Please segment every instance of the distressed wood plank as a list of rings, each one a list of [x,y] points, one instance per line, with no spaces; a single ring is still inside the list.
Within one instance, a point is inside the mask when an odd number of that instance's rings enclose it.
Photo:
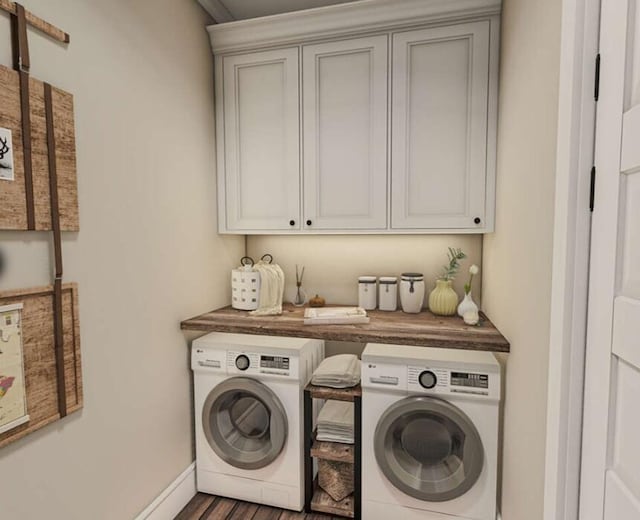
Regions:
[[[305,387],[305,390],[310,392],[312,398],[319,399],[345,401],[353,402],[354,398],[362,395],[362,390],[360,385],[350,388],[341,389],[328,387],[316,386],[309,384]]]
[[[321,441],[314,439],[311,450],[311,456],[321,459],[339,462],[354,463],[354,445],[334,442]]]
[[[27,24],[28,24],[54,39],[63,43],[70,43],[70,36],[65,32],[54,25],[49,23],[35,15],[31,12],[25,9],[25,17]],[[16,14],[16,6],[14,2],[9,0],[0,0],[0,9],[1,9],[11,14]]]
[[[254,503],[242,502],[238,502],[231,512],[231,513],[227,515],[226,520],[244,520],[253,519],[257,511],[259,506]]]
[[[304,520],[310,517],[310,515],[306,515],[303,513],[299,513],[291,511],[283,510],[279,518],[279,520]]]
[[[332,520],[332,516],[316,513],[306,514],[302,512],[298,512],[226,498],[216,496],[198,492],[174,519],[179,520],[228,520],[232,519],[261,520]]]
[[[217,520],[226,519],[238,502],[232,499],[217,497],[209,507],[208,507],[204,514],[200,517],[203,520]]]
[[[354,518],[354,506],[353,495],[350,495],[339,502],[335,501],[321,488],[319,486],[316,479],[314,482],[314,492],[311,504],[311,509],[314,511],[350,518]]]
[[[260,506],[251,520],[279,520],[282,512],[281,510],[272,507],[266,506]]]
[[[416,314],[408,314],[401,312],[367,311],[371,319],[369,324],[345,325],[303,325],[304,308],[297,308],[289,304],[284,304],[282,316],[252,316],[246,311],[240,311],[227,306],[181,322],[182,330],[209,332],[223,332],[310,338],[339,341],[366,343],[370,342],[498,352],[509,352],[510,348],[509,342],[498,330],[485,315],[481,313],[481,326],[466,326],[460,317],[448,317],[436,316],[427,311]]]
[[[178,514],[175,518],[175,520],[184,520],[199,519],[213,502],[216,497],[202,493],[197,493],[191,500]]]

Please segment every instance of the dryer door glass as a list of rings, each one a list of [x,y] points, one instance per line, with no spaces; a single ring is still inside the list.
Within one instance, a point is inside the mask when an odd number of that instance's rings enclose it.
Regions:
[[[448,402],[433,398],[420,396],[407,398],[393,404],[382,416],[377,425],[374,438],[374,450],[378,465],[385,476],[396,488],[415,498],[426,501],[439,502],[453,499],[460,496],[470,489],[480,476],[484,460],[484,452],[481,440],[476,428],[463,411]]]
[[[286,414],[280,401],[272,390],[257,380],[241,377],[237,377],[225,381],[214,388],[205,401],[202,420],[205,437],[216,454],[226,462],[238,468],[247,469],[257,469],[266,466],[276,459],[285,445],[288,428]]]

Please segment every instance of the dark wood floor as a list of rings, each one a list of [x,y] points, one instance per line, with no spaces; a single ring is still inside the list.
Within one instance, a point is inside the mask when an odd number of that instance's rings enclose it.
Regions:
[[[333,517],[321,514],[310,514],[298,513],[236,500],[214,496],[202,493],[198,493],[175,518],[175,520],[343,520],[338,517]]]

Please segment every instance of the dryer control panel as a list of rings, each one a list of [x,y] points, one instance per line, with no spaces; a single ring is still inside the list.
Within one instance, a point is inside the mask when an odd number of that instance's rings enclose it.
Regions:
[[[450,396],[456,395],[483,398],[500,398],[500,374],[489,371],[461,369],[447,366],[415,365],[405,365],[386,363],[371,363],[363,362],[362,367],[362,381],[364,387],[383,389],[390,391],[404,391],[410,394],[418,394]]]

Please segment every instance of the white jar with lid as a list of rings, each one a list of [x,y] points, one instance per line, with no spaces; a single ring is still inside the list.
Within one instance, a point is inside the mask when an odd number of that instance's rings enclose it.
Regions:
[[[359,295],[358,305],[366,310],[374,310],[376,307],[377,294],[376,296],[376,282],[377,278],[374,276],[360,276],[358,279],[358,297]]]
[[[422,273],[403,273],[401,276],[400,291],[400,299],[403,312],[408,313],[417,313],[421,312],[425,291],[424,278]]]
[[[379,277],[378,294],[378,306],[381,311],[397,311],[397,288],[398,286],[396,277]]]

